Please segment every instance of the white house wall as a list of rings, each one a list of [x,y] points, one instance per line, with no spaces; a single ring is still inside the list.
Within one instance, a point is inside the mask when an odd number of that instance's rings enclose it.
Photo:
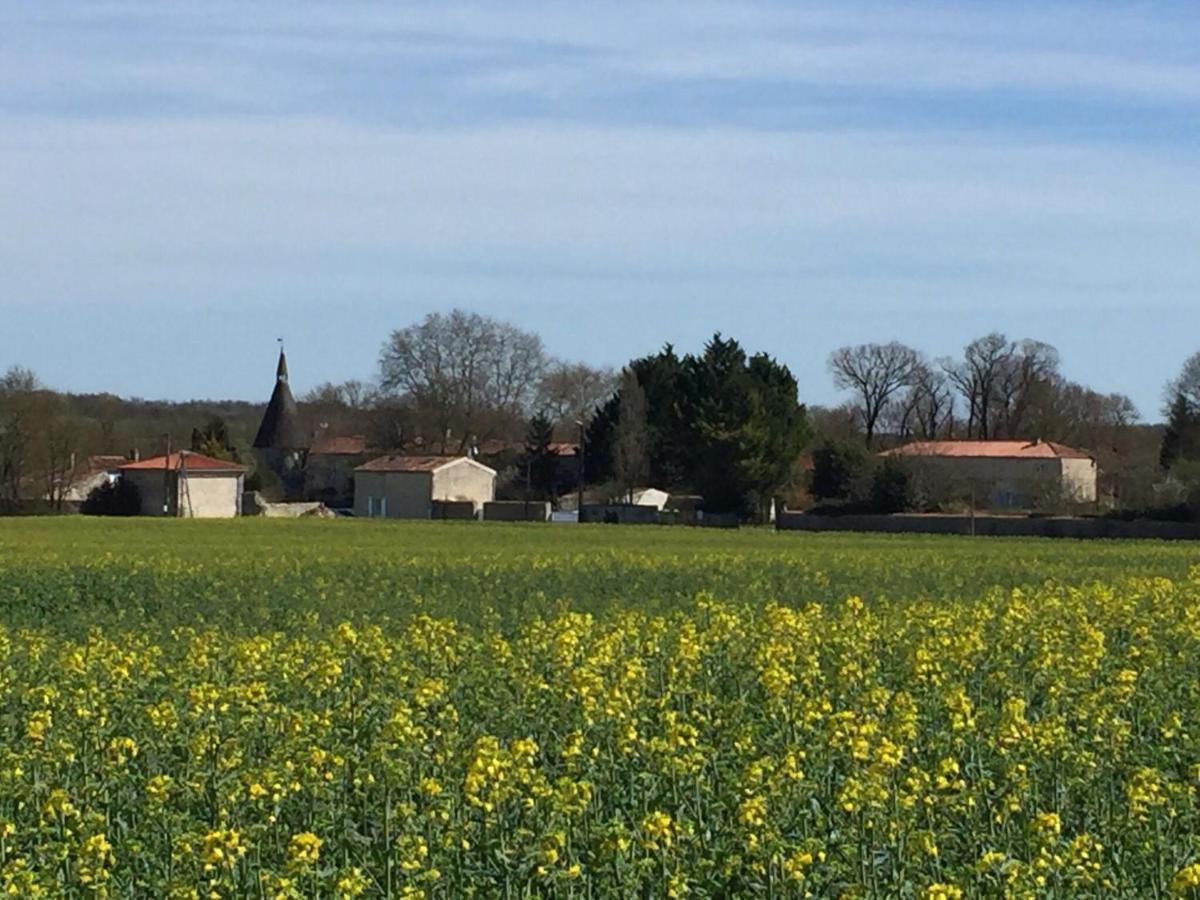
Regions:
[[[433,472],[432,499],[444,501],[471,501],[478,512],[483,504],[494,500],[496,473],[490,469],[467,460],[459,460]]]
[[[1096,461],[1092,459],[1062,459],[1062,474],[1064,494],[1077,502],[1095,502],[1098,496],[1097,479],[1098,474]]]
[[[240,506],[242,477],[234,475],[201,475],[189,474],[187,478],[179,480],[179,497],[178,502],[179,516],[195,518],[233,518],[239,514]]]
[[[369,501],[373,498],[386,500],[386,518],[429,519],[432,513],[431,474],[426,472],[355,472],[354,504],[355,516],[368,517],[370,510]]]
[[[121,476],[137,486],[141,501],[141,515],[162,517],[165,480],[169,478],[171,483],[170,495],[173,501],[167,515],[199,518],[232,518],[239,515],[243,476],[234,474],[198,475],[189,473],[185,490],[175,472],[165,473],[162,469],[124,471]]]

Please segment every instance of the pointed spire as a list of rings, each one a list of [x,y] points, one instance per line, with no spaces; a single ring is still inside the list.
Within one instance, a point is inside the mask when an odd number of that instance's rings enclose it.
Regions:
[[[257,449],[276,449],[297,450],[307,448],[308,444],[304,437],[297,406],[288,384],[288,372],[286,358],[282,345],[282,339],[278,339],[281,346],[277,372],[277,382],[264,415],[252,446]]]

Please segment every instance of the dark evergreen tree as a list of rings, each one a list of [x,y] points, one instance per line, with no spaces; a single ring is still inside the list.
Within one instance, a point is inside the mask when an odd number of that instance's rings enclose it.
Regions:
[[[786,485],[810,433],[805,410],[797,401],[797,384],[788,369],[764,354],[748,357],[736,341],[716,335],[700,356],[678,357],[669,345],[658,355],[634,361],[629,367],[645,397],[649,480],[655,487],[692,489],[703,495],[705,510],[748,514],[766,509],[774,493]],[[598,411],[588,432],[588,478],[594,482],[613,479],[614,442],[621,406],[621,391]]]
[[[811,477],[810,492],[815,499],[823,501],[842,501],[852,499],[864,477],[868,466],[868,460],[865,450],[860,444],[846,441],[826,441],[813,452],[813,469]]]
[[[239,456],[231,441],[225,421],[220,416],[211,416],[203,428],[193,428],[191,436],[191,450],[214,458],[238,461]]]
[[[1178,462],[1196,459],[1200,459],[1200,413],[1192,405],[1182,390],[1176,390],[1169,412],[1168,421],[1163,436],[1160,452],[1160,465],[1165,470],[1169,470]]]
[[[528,485],[533,495],[541,499],[551,499],[556,489],[556,483],[558,460],[551,448],[553,437],[553,422],[540,412],[530,420],[526,435],[522,465],[522,474],[526,476]]]

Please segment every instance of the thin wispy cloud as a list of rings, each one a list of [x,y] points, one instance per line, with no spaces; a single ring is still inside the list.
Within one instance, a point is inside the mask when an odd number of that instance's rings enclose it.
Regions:
[[[609,363],[722,326],[776,351],[828,400],[820,359],[834,342],[892,336],[888,310],[932,352],[951,351],[975,330],[1002,327],[1059,342],[1079,377],[1130,390],[1148,412],[1185,339],[1168,334],[1163,371],[1125,378],[1092,353],[1077,327],[1083,309],[1154,308],[1197,319],[1200,131],[1200,15],[1183,4],[686,3],[480,4],[53,2],[0,9],[0,194],[6,216],[0,258],[7,280],[0,307],[30,309],[190,311],[218,306],[304,315],[330,306],[369,311],[346,324],[362,357],[351,374],[365,374],[380,332],[434,307],[464,303],[544,329],[551,347],[576,348],[575,330],[605,302],[636,301],[637,339],[613,330],[610,343],[584,352]],[[50,362],[44,377],[77,387],[83,371],[66,359]],[[34,344],[11,330],[0,335],[3,355]],[[792,349],[800,335],[823,351],[801,357]],[[229,375],[232,391],[254,378],[248,366]],[[557,317],[546,311],[574,301],[581,312]],[[342,375],[334,359],[313,380]]]

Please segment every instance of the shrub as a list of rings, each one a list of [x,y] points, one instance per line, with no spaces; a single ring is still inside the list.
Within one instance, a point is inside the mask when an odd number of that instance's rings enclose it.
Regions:
[[[116,480],[104,483],[91,491],[81,507],[81,512],[86,515],[107,516],[135,516],[140,513],[141,501],[139,490],[135,484],[123,478],[117,478]]]
[[[815,500],[854,500],[860,495],[862,483],[869,469],[870,461],[864,448],[855,443],[843,441],[827,441],[814,451],[810,490]]]
[[[872,510],[877,513],[890,514],[909,511],[915,507],[915,491],[912,475],[902,460],[891,456],[885,457],[881,465],[876,469],[871,484],[870,497]]]

